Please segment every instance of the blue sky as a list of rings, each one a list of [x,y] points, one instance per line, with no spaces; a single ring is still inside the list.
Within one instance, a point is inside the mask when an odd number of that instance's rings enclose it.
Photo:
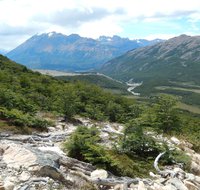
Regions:
[[[125,37],[125,36],[129,36],[131,38],[146,38],[150,39],[159,38],[168,38],[179,35],[184,33],[190,35],[200,35],[200,22],[196,22],[194,23],[190,22],[187,18],[184,17],[180,19],[174,19],[170,18],[162,20],[150,22],[144,21],[143,20],[126,24],[127,23],[121,25],[123,29],[123,32],[121,32],[121,35]]]
[[[54,31],[68,35],[72,33],[76,33],[84,37],[97,38],[102,35],[110,36],[117,35],[130,38],[131,39],[153,39],[158,38],[167,39],[181,34],[194,35],[200,35],[200,0],[140,0],[0,0],[0,49],[11,50],[35,34],[39,33],[44,33]]]

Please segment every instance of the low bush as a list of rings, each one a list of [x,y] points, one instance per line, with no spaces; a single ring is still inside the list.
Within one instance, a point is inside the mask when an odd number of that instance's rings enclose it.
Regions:
[[[0,107],[0,117],[6,119],[11,124],[20,127],[32,127],[38,129],[43,129],[43,130],[47,128],[47,127],[50,123],[48,121],[40,119],[28,114],[24,114],[22,111],[15,109],[7,110],[6,108],[2,107]]]

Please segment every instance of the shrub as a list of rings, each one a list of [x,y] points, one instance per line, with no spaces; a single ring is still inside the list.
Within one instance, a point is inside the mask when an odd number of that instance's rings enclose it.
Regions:
[[[123,136],[119,142],[119,151],[121,151],[129,155],[136,155],[142,157],[148,158],[149,157],[154,157],[158,155],[160,151],[161,147],[157,144],[153,138],[147,135],[143,132],[142,122],[138,119],[131,121],[130,123],[126,125]]]
[[[167,95],[162,95],[160,96],[154,97],[155,102],[154,102],[153,106],[153,110],[152,114],[154,114],[155,115],[154,126],[164,133],[166,133],[170,134],[174,132],[179,132],[180,134],[181,126],[181,122],[180,118],[178,114],[178,110],[176,108],[177,101],[174,97]]]
[[[91,163],[93,163],[98,162],[95,160],[101,160],[101,157],[104,156],[103,153],[104,152],[98,144],[97,144],[100,140],[99,133],[97,129],[93,127],[92,128],[88,128],[83,126],[79,126],[76,130],[71,136],[69,140],[64,145],[65,149],[68,151],[68,155],[72,157],[83,161],[87,161]]]
[[[0,107],[0,117],[8,120],[11,124],[21,127],[31,127],[41,129],[46,129],[49,124],[49,122],[45,120],[40,119],[32,116],[28,114],[24,114],[23,112],[16,109],[7,110],[6,108],[2,107]]]

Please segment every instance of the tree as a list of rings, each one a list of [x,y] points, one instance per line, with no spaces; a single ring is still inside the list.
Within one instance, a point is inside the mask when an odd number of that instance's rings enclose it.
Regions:
[[[79,126],[76,130],[71,136],[69,140],[65,143],[65,147],[68,152],[68,155],[79,160],[85,161],[100,166],[105,167],[105,166],[107,162],[106,154],[104,148],[98,144],[100,141],[99,132],[95,127],[89,128],[88,128],[84,126]]]
[[[181,121],[178,115],[178,112],[176,107],[177,101],[178,100],[173,97],[168,95],[160,95],[162,96],[155,97],[155,102],[153,106],[153,112],[155,116],[155,118],[154,123],[156,127],[164,133],[170,133],[174,131],[180,131],[181,123]]]
[[[77,106],[79,101],[78,100],[78,95],[77,97],[76,92],[72,85],[67,85],[69,86],[65,86],[63,90],[60,93],[58,97],[59,99],[57,107],[59,107],[61,113],[65,114],[64,115],[65,120],[69,119],[70,120],[77,112]]]
[[[135,155],[143,157],[151,157],[157,155],[159,152],[159,147],[156,143],[153,138],[144,133],[142,125],[142,121],[140,119],[137,119],[133,120],[129,123],[126,126],[123,137],[120,143],[120,148],[121,146],[122,151],[129,155]]]

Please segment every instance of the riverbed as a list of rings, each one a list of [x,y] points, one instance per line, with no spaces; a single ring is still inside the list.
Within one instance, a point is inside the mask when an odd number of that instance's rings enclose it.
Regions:
[[[127,82],[126,83],[128,87],[127,91],[132,93],[132,94],[136,96],[140,96],[140,93],[134,92],[133,90],[137,87],[142,85],[144,83],[142,82],[136,83],[132,80],[134,79],[131,79]]]

